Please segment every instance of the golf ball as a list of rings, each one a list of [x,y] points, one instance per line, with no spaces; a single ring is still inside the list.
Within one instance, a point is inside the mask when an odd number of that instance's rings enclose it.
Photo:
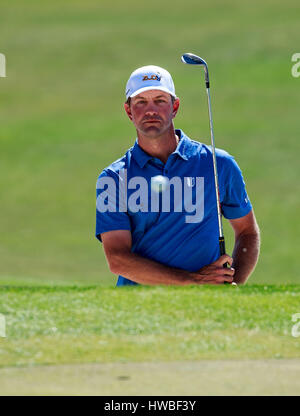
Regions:
[[[161,192],[165,191],[168,187],[169,185],[169,179],[161,175],[157,175],[157,176],[151,178],[151,188],[153,191],[158,193]]]

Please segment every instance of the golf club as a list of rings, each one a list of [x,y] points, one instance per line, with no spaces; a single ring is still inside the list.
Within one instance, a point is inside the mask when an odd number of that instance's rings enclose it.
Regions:
[[[214,176],[215,180],[215,186],[217,205],[218,219],[219,235],[219,239],[220,257],[225,253],[225,241],[223,232],[222,221],[222,216],[220,203],[219,190],[218,176],[215,149],[213,126],[210,93],[210,84],[209,79],[208,68],[207,64],[204,59],[198,56],[191,53],[186,53],[181,56],[182,62],[186,64],[203,66],[205,74],[205,81],[208,100],[209,118],[210,126],[211,140],[213,159]],[[225,263],[223,267],[227,267],[227,263]]]

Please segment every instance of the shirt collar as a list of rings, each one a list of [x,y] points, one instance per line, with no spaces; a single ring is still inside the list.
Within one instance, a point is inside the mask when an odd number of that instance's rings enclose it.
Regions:
[[[142,169],[146,164],[147,162],[153,158],[152,156],[148,154],[144,151],[142,149],[138,144],[138,139],[136,139],[135,143],[132,149],[132,155],[137,163]]]
[[[175,132],[180,139],[176,149],[173,153],[177,154],[184,160],[188,160],[188,151],[190,144],[190,139],[184,134],[182,130],[176,129]],[[134,158],[140,167],[143,168],[149,160],[153,159],[153,156],[152,156],[148,154],[144,151],[142,149],[138,144],[138,139],[136,139],[135,143],[132,149],[132,154]]]
[[[187,160],[188,160],[188,155],[187,153],[189,145],[189,140],[182,130],[178,129],[175,130],[176,135],[180,138],[180,140],[174,153],[178,154],[182,159]]]

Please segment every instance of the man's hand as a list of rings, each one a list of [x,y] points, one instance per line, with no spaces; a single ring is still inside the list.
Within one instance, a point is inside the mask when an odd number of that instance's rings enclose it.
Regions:
[[[209,265],[203,267],[195,273],[194,280],[195,278],[195,284],[213,284],[215,285],[227,283],[232,283],[235,270],[231,267],[224,267],[225,262],[230,266],[232,265],[233,260],[229,255],[223,255],[217,260]]]

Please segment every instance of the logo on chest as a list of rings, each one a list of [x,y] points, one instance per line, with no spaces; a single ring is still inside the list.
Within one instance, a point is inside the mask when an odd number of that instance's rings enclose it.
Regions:
[[[194,187],[195,185],[195,177],[186,177],[187,185],[189,187]]]

